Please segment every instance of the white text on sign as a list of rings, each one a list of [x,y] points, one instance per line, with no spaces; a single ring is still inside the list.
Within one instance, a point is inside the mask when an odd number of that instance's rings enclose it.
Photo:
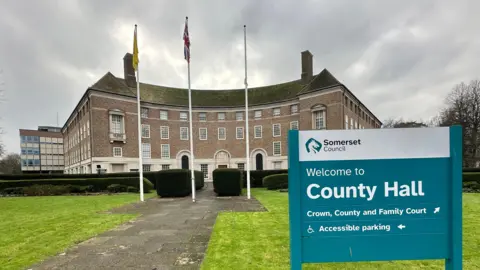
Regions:
[[[377,190],[377,186],[367,186],[361,183],[356,186],[336,186],[334,187],[322,186],[316,183],[312,183],[307,186],[306,192],[308,197],[313,200],[320,199],[364,198],[368,201],[370,201],[375,197]],[[398,181],[388,182],[384,182],[384,197],[406,197],[425,196],[423,189],[423,184],[421,180],[417,181],[411,181],[410,184],[404,184],[400,185]],[[355,168],[354,170],[348,169],[343,169],[327,170],[323,169],[307,168],[307,175],[312,177],[325,176],[329,177],[340,176],[351,176],[352,174],[357,175],[363,175],[366,170],[359,168]]]

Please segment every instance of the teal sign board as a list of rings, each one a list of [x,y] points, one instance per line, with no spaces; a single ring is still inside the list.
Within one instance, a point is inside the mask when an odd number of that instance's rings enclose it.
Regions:
[[[289,201],[291,269],[301,269],[302,263],[410,260],[445,259],[446,269],[457,270],[462,268],[462,127],[338,130],[289,130]]]

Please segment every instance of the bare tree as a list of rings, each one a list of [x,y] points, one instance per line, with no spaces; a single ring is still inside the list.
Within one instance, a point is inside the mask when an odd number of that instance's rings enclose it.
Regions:
[[[440,111],[439,118],[439,125],[442,126],[461,125],[463,129],[463,145],[464,167],[477,167],[480,162],[480,80],[472,80],[469,84],[461,83],[455,86],[446,98],[445,107]]]
[[[401,118],[397,119],[390,118],[390,119],[385,120],[382,127],[385,128],[401,128],[420,127],[427,127],[428,125],[429,124],[422,122],[424,121],[410,121],[412,120],[406,121]]]
[[[19,174],[22,172],[21,169],[21,158],[19,154],[14,153],[6,155],[3,159],[0,160],[0,173],[7,174]]]

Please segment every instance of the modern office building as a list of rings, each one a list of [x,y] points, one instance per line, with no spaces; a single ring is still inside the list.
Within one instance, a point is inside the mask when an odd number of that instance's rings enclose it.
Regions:
[[[143,167],[145,171],[175,168],[188,168],[191,155],[189,149],[189,135],[194,137],[195,170],[202,170],[209,179],[213,170],[220,167],[245,168],[245,130],[244,89],[228,90],[192,90],[193,116],[193,132],[189,131],[188,110],[188,90],[183,89],[140,83],[141,95],[142,147]],[[314,75],[312,55],[308,50],[301,53],[301,74],[298,80],[249,89],[249,127],[251,168],[256,170],[287,168],[287,130],[292,129],[349,129],[380,128],[382,123],[347,87],[340,82],[326,69]],[[124,56],[124,78],[119,78],[108,72],[97,82],[87,89],[62,129],[64,141],[65,165],[65,173],[91,173],[103,168],[107,173],[133,171],[138,170],[136,79],[132,64],[132,55],[128,53]]]
[[[60,127],[39,126],[37,130],[20,129],[21,163],[22,173],[63,173],[64,171],[63,137]]]

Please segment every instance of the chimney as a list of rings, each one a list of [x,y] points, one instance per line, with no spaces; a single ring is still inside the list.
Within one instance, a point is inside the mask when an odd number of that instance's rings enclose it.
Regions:
[[[312,59],[313,55],[307,50],[302,52],[301,53],[301,60],[302,68],[301,79],[303,83],[307,83],[312,79],[313,75],[313,63]]]
[[[136,85],[136,78],[135,71],[133,67],[133,55],[130,53],[126,53],[123,59],[124,63],[124,78],[126,82],[129,87],[135,87]]]

